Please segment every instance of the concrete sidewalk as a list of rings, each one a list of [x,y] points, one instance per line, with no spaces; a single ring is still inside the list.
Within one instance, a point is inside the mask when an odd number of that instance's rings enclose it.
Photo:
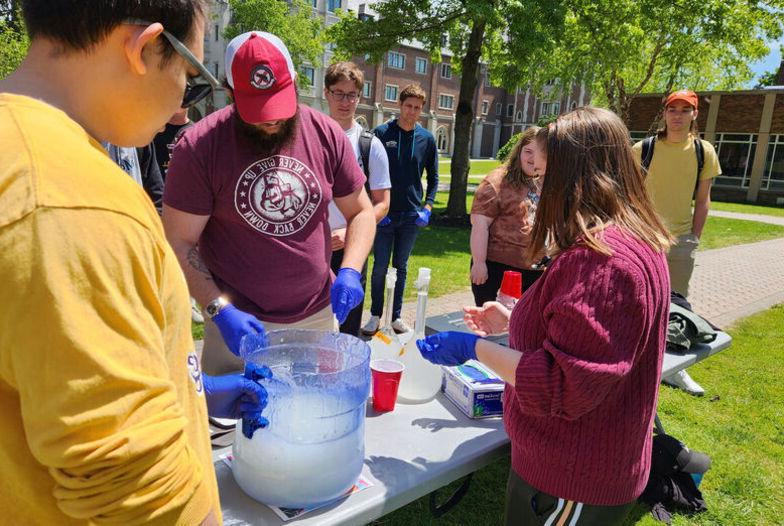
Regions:
[[[690,300],[696,312],[720,327],[728,326],[738,319],[766,309],[778,303],[784,303],[784,237],[760,242],[698,252],[694,272],[690,286]],[[473,298],[469,284],[469,271],[466,267],[465,279],[466,287],[463,291],[428,300],[427,316],[433,316],[453,312],[465,305],[473,305]],[[764,222],[784,225],[784,218],[713,211],[711,215]],[[413,328],[416,306],[414,302],[404,304],[402,317]],[[437,269],[433,269],[433,280],[438,279]],[[410,275],[416,276],[416,269],[410,269]],[[363,323],[369,316],[369,312],[365,312]],[[365,305],[370,305],[368,297]]]

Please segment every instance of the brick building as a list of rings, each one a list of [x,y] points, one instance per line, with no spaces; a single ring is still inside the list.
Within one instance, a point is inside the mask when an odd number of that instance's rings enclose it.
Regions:
[[[752,90],[700,92],[699,112],[697,122],[701,137],[714,145],[718,154],[723,174],[716,179],[712,191],[712,198],[740,202],[756,202],[762,204],[784,204],[784,86],[773,86],[769,88]],[[663,94],[647,94],[636,97],[632,103],[627,124],[635,141],[642,139],[657,128]],[[784,66],[779,72],[779,78],[783,75]]]
[[[433,133],[441,155],[451,155],[454,147],[454,124],[461,78],[453,73],[451,66],[452,56],[448,53],[443,53],[440,63],[433,63],[429,53],[414,41],[385,53],[380,64],[367,63],[362,57],[356,57],[355,61],[365,73],[365,85],[357,112],[357,121],[366,128],[372,128],[397,115],[399,93],[407,85],[415,82],[420,84],[427,94],[427,100],[420,123]],[[509,91],[490,85],[486,65],[482,65],[477,92],[474,98],[475,117],[472,132],[470,155],[474,158],[493,157],[512,135],[536,123],[541,117],[559,114],[590,102],[589,94],[585,86],[573,86],[567,94],[553,85],[545,86],[541,97],[537,97],[529,90]],[[231,18],[231,11],[226,0],[212,0],[211,14],[205,37],[205,64],[218,77],[224,77],[224,56],[227,43],[222,35]],[[302,75],[309,77],[311,88],[300,90],[300,101],[314,108],[326,112],[328,108],[323,95],[323,79],[325,70],[333,60],[329,43],[318,64],[306,64],[299,68]],[[314,17],[320,17],[326,27],[337,22],[336,9],[347,9],[364,16],[371,13],[368,6],[373,0],[311,0]],[[195,113],[197,118],[226,105],[226,95],[219,90],[211,98],[200,105]]]

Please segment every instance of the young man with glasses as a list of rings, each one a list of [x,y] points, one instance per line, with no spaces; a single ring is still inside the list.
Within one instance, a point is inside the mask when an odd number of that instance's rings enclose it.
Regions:
[[[664,106],[664,125],[654,138],[634,144],[634,152],[647,171],[647,188],[655,208],[676,240],[668,254],[668,265],[672,290],[688,297],[689,285],[695,262],[695,254],[707,218],[710,205],[710,191],[713,179],[722,173],[716,153],[711,143],[700,139],[697,131],[698,95],[689,89],[672,92],[667,98]],[[684,370],[662,381],[678,387],[691,394],[704,395],[704,389]]]
[[[232,39],[226,51],[226,84],[234,103],[209,115],[187,130],[175,147],[167,174],[163,219],[167,237],[179,259],[193,297],[206,308],[203,366],[208,373],[221,373],[241,369],[240,343],[244,335],[276,328],[297,328],[333,330],[364,297],[359,275],[372,243],[375,226],[373,208],[364,188],[365,179],[344,131],[330,117],[297,103],[296,72],[285,44],[275,35],[253,30]],[[336,278],[330,271],[331,242],[327,213],[329,201],[334,201],[347,223],[344,255]]]
[[[5,300],[0,310],[0,508],[7,524],[65,524],[111,522],[125,524],[219,524],[220,512],[206,416],[238,417],[246,409],[249,421],[260,425],[266,391],[240,375],[215,378],[202,375],[190,331],[188,293],[179,264],[166,240],[159,217],[143,189],[110,160],[100,141],[131,147],[146,145],[177,108],[201,96],[196,87],[186,90],[187,77],[201,72],[205,6],[198,0],[108,1],[76,1],[22,0],[22,13],[31,38],[30,51],[19,69],[0,82],[0,276]],[[195,52],[186,52],[183,41]]]
[[[376,223],[386,216],[389,206],[391,185],[389,175],[388,159],[382,143],[370,132],[365,131],[354,119],[361,95],[364,81],[364,73],[352,62],[338,62],[329,66],[324,77],[324,95],[329,107],[329,114],[345,132],[352,146],[355,156],[367,179],[366,187],[373,205]],[[331,267],[334,272],[338,272],[344,256],[346,221],[334,203],[329,204],[329,220],[332,236],[332,254]],[[358,336],[360,328],[364,300],[352,310],[340,328],[341,332]],[[361,270],[361,285],[365,289],[367,273],[367,260]]]

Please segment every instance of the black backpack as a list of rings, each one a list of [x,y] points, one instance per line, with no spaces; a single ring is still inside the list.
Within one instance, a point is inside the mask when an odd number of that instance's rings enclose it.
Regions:
[[[647,172],[652,161],[656,139],[656,135],[647,137],[642,141],[641,158],[641,164],[643,169]],[[704,166],[704,150],[702,142],[699,138],[695,138],[694,141],[695,154],[697,159],[698,168],[697,173],[697,179],[695,185],[695,194],[699,183],[699,177],[703,170]]]
[[[372,142],[374,134],[368,131],[364,130],[360,133],[359,140],[359,148],[363,166],[363,170],[366,177],[365,189],[370,196],[369,178],[370,176],[369,169],[369,159]]]

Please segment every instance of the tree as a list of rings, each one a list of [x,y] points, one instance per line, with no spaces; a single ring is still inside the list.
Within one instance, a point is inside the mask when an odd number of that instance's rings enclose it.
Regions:
[[[29,45],[29,40],[20,15],[19,10],[18,2],[11,1],[0,2],[0,78],[4,78],[15,70],[23,60],[27,52]]]
[[[452,67],[461,77],[454,127],[455,133],[454,153],[451,162],[451,179],[447,215],[457,218],[465,218],[471,130],[476,112],[473,106],[479,79],[479,62],[488,63],[491,79],[509,89],[527,85],[528,72],[544,59],[554,44],[565,14],[561,0],[381,0],[373,6],[379,16],[358,18],[350,13],[343,14],[339,23],[327,29],[328,38],[337,44],[336,53],[342,58],[367,54],[372,62],[379,62],[386,51],[408,41],[416,40],[429,52],[434,63],[441,62],[442,37],[447,35],[452,58]]]
[[[311,5],[304,0],[229,0],[229,5],[232,12],[231,21],[224,31],[224,37],[229,40],[242,33],[254,30],[269,32],[279,37],[286,45],[290,53],[295,67],[300,73],[297,85],[304,88],[310,87],[310,81],[307,76],[302,74],[302,66],[306,63],[319,64],[323,50],[323,25],[320,19],[313,16]]]
[[[733,89],[746,84],[754,76],[748,64],[767,55],[766,41],[781,38],[784,8],[780,1],[728,0],[702,0],[695,2],[664,0],[570,0],[563,33],[552,58],[537,71],[533,72],[535,78],[557,78],[568,81],[584,81],[593,86],[594,103],[605,104],[623,118],[627,117],[632,98],[643,92],[665,92],[687,87],[694,90],[717,89]]]

